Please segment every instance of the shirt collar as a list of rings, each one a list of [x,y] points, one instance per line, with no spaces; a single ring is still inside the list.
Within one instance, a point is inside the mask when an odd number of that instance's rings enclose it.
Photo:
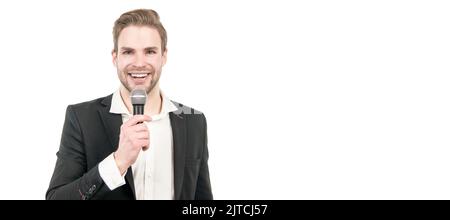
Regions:
[[[120,93],[120,88],[113,93],[111,104],[110,113],[118,114],[127,115],[131,116],[131,114],[126,107]],[[154,115],[152,117],[152,121],[158,120],[162,118],[167,115],[168,115],[169,112],[177,111],[178,109],[165,94],[161,91],[160,92],[160,93],[162,97],[162,106],[160,114]]]

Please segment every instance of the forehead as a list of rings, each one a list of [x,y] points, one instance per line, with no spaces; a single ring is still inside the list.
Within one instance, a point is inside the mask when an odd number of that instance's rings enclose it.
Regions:
[[[146,26],[128,26],[121,31],[118,40],[118,47],[128,47],[137,49],[142,48],[152,47],[156,47],[161,48],[161,39],[158,31],[154,28]]]

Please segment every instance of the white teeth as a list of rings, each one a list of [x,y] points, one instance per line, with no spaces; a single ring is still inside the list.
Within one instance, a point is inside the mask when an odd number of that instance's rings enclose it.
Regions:
[[[147,76],[149,74],[147,73],[131,73],[129,74],[133,77],[142,78]]]

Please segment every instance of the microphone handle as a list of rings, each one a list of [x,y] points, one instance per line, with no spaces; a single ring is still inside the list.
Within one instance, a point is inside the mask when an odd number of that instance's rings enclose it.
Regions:
[[[144,113],[144,105],[135,104],[134,106],[133,104],[133,115],[143,115]]]

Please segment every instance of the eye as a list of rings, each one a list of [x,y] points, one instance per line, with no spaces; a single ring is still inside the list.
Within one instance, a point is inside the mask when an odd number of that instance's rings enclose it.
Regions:
[[[121,53],[124,55],[128,55],[132,54],[132,51],[128,50],[126,50]]]
[[[146,50],[146,54],[156,54],[156,51],[152,50],[148,50],[147,52]]]

